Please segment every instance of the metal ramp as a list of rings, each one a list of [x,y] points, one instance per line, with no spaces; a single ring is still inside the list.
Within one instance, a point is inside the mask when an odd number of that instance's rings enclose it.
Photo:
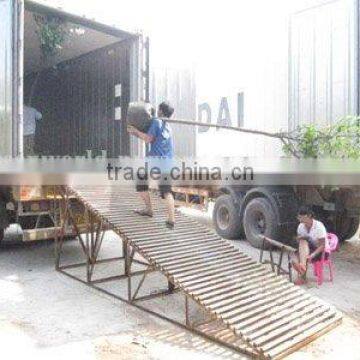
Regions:
[[[228,242],[223,240],[213,231],[180,213],[176,213],[176,226],[174,230],[168,230],[165,225],[165,208],[156,196],[152,196],[155,213],[153,218],[139,216],[132,211],[143,204],[133,189],[109,187],[96,187],[76,186],[62,191],[64,218],[60,233],[56,240],[56,269],[71,276],[69,269],[86,266],[86,283],[120,299],[148,311],[139,302],[153,297],[180,292],[185,298],[185,315],[184,324],[159,314],[155,314],[212,340],[260,359],[277,359],[285,356],[305,345],[336,326],[341,322],[341,316],[334,308],[291,283],[284,276],[279,276],[264,265],[258,263],[236,249]],[[85,256],[85,262],[79,264],[61,265],[61,257],[64,243],[65,225],[66,221],[72,223],[77,231],[79,243]],[[120,256],[109,259],[98,259],[105,231],[111,229],[119,235],[123,242],[123,252]],[[163,291],[139,297],[139,291],[147,276],[151,271],[160,271],[168,280],[168,287]],[[88,231],[85,239],[79,234],[69,202],[70,196],[74,196],[84,205]],[[119,275],[94,280],[93,275],[96,264],[113,261],[124,261],[124,272]],[[101,282],[127,280],[127,298],[117,296],[98,286]],[[198,324],[192,323],[189,313],[189,302],[195,303],[206,315],[205,321]],[[132,277],[142,275],[135,289],[132,289]],[[136,271],[131,271],[134,263],[140,264],[145,269]]]

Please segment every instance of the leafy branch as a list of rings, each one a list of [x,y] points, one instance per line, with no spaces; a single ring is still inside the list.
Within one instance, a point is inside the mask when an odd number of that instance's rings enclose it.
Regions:
[[[283,151],[288,155],[292,155],[301,158],[325,158],[348,159],[360,159],[360,117],[348,116],[336,123],[322,128],[319,128],[312,124],[299,127],[292,135],[294,139],[286,142],[283,146]]]

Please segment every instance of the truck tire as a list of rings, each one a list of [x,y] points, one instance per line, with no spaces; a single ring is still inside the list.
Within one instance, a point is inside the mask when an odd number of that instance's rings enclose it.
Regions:
[[[0,245],[1,243],[4,238],[4,229],[0,229]]]
[[[213,212],[213,221],[215,229],[218,235],[226,239],[239,239],[243,234],[243,230],[239,212],[231,196],[227,194],[225,194],[218,197],[215,204]]]
[[[243,221],[245,233],[246,238],[253,247],[257,248],[261,248],[263,241],[258,235],[264,235],[273,239],[277,239],[279,234],[279,230],[277,216],[269,200],[265,198],[253,198],[247,205],[245,209],[244,216],[244,221]]]
[[[337,219],[335,232],[341,242],[352,238],[357,232],[359,228],[360,222],[360,218],[350,217],[342,217],[338,216]]]

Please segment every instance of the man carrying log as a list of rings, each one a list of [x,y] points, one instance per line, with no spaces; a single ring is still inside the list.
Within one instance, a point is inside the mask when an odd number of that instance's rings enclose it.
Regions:
[[[139,130],[133,126],[129,125],[127,128],[129,133],[143,140],[146,144],[146,158],[152,163],[154,162],[159,163],[163,174],[167,169],[170,162],[173,157],[173,148],[172,131],[169,124],[160,118],[170,118],[174,112],[174,108],[167,102],[162,102],[158,107],[158,117],[153,117],[151,121],[149,129],[146,133]],[[168,217],[165,224],[170,229],[174,229],[175,221],[175,211],[174,198],[171,189],[171,185],[168,183],[159,183],[159,190],[162,198],[165,199],[167,207]],[[145,184],[138,184],[136,188],[145,204],[145,209],[135,210],[139,215],[153,217],[153,210],[150,198],[148,180],[147,176],[144,178]]]

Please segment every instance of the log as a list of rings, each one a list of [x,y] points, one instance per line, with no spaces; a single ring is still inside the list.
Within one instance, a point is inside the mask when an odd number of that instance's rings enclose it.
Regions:
[[[127,119],[126,117],[127,124],[133,126],[142,132],[147,133],[151,123],[153,117],[153,113],[154,109],[150,103],[142,102],[130,102],[127,113]]]

